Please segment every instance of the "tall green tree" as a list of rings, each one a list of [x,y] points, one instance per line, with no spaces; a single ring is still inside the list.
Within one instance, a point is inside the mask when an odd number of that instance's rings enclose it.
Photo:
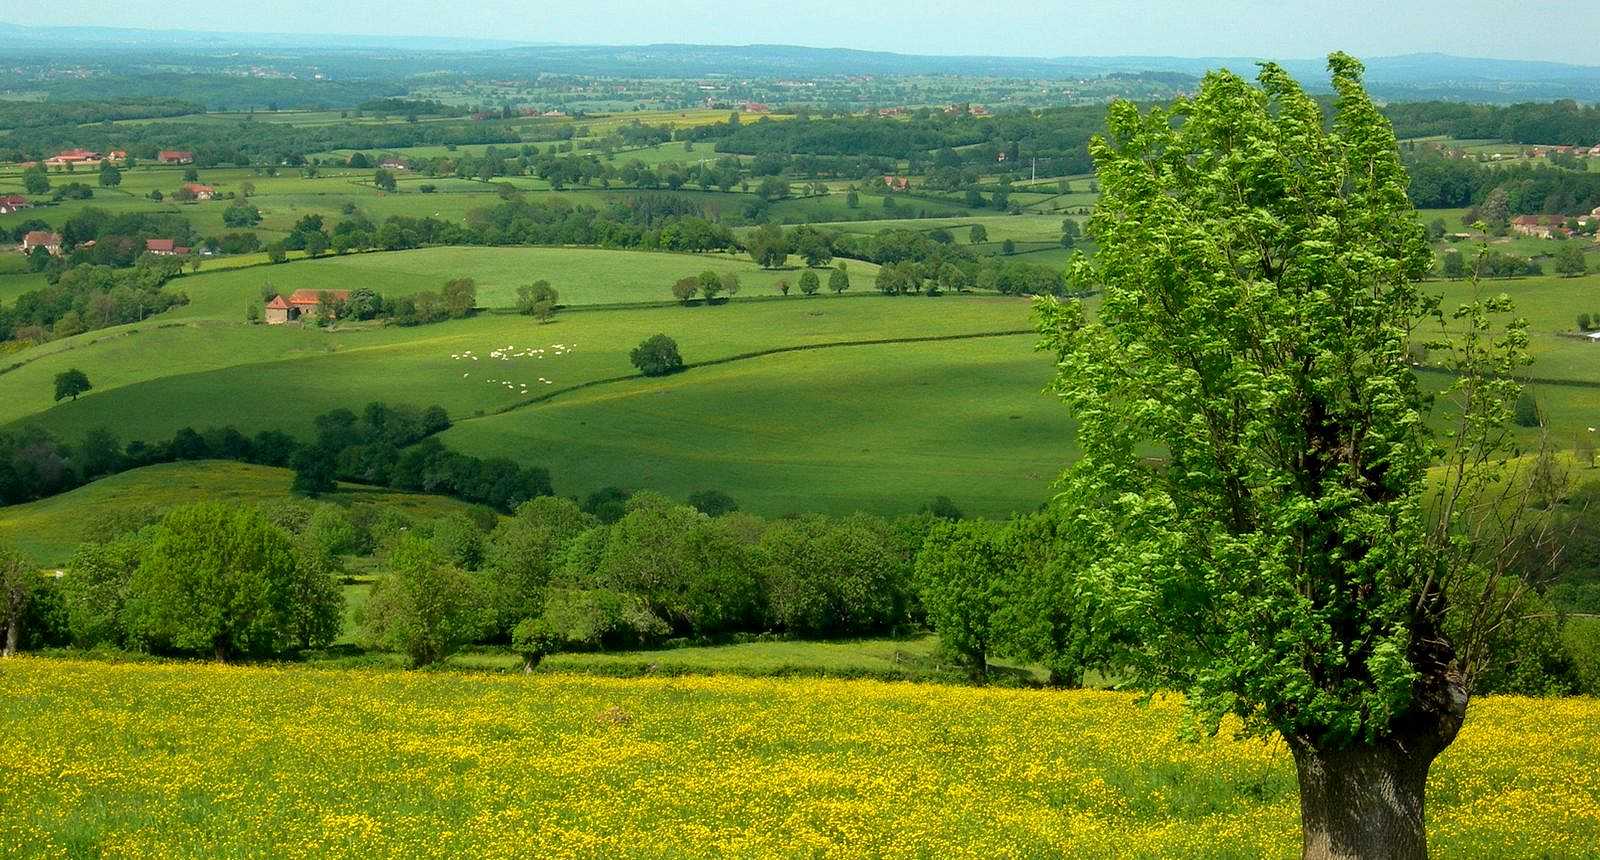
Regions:
[[[1477,494],[1508,485],[1505,429],[1518,386],[1508,377],[1527,361],[1525,323],[1500,320],[1504,299],[1477,300],[1449,313],[1417,285],[1433,262],[1410,202],[1394,134],[1361,85],[1362,65],[1337,53],[1328,59],[1336,96],[1331,119],[1279,66],[1263,64],[1256,86],[1226,71],[1207,75],[1196,96],[1144,114],[1125,101],[1110,107],[1106,134],[1090,144],[1102,191],[1088,230],[1100,248],[1092,261],[1077,257],[1074,281],[1104,289],[1098,320],[1091,321],[1080,302],[1039,301],[1042,331],[1058,359],[1055,388],[1074,413],[1083,457],[1064,475],[1065,530],[1082,542],[1083,576],[1104,581],[1116,616],[1131,623],[1127,679],[1154,688],[1184,690],[1190,707],[1213,726],[1231,712],[1253,732],[1281,735],[1297,762],[1305,857],[1425,858],[1424,791],[1431,762],[1453,741],[1464,718],[1485,635],[1507,619],[1492,599],[1512,580],[1523,506],[1484,505]],[[1429,349],[1453,370],[1444,398],[1455,402],[1452,432],[1443,442],[1428,431],[1428,398],[1407,364],[1407,348],[1425,323],[1435,332]],[[1497,533],[1473,518],[1490,508],[1513,519]]]
[[[291,644],[290,602],[297,570],[292,539],[255,508],[203,503],[174,509],[165,516],[152,535],[129,583],[125,611],[132,640],[156,647],[211,653],[219,661],[241,654],[265,654]]]
[[[988,659],[1001,637],[1006,566],[994,543],[992,524],[975,521],[939,521],[929,531],[916,561],[916,576],[924,608],[943,645],[966,662],[974,678],[981,682],[988,678]]]

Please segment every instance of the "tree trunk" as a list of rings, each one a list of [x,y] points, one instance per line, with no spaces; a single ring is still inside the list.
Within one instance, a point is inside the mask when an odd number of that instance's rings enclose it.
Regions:
[[[1320,750],[1308,744],[1292,742],[1300,790],[1304,859],[1312,860],[1426,860],[1427,844],[1424,823],[1424,792],[1433,753],[1388,742],[1336,750]]]
[[[226,662],[227,654],[227,645],[225,641],[217,639],[214,643],[214,659],[219,663]]]
[[[1413,660],[1425,671],[1419,680],[1412,709],[1392,722],[1388,736],[1371,744],[1332,746],[1305,737],[1285,737],[1295,757],[1300,793],[1304,860],[1424,860],[1428,857],[1424,804],[1427,775],[1434,760],[1455,738],[1467,712],[1468,694],[1463,677],[1445,642],[1430,638],[1413,646]]]
[[[4,649],[0,656],[7,658],[13,657],[17,652],[19,645],[21,623],[18,612],[13,611],[7,622]]]

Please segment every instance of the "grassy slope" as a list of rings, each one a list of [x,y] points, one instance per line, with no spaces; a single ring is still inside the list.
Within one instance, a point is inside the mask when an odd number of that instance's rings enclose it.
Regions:
[[[514,676],[89,663],[23,658],[0,673],[0,725],[12,740],[0,753],[0,854],[380,856],[856,856],[1293,857],[1299,846],[1293,764],[1281,744],[1232,739],[1180,740],[1180,703],[1166,697],[1141,707],[1129,693],[1003,690],[863,681],[684,678],[619,680],[563,675]],[[1596,701],[1489,698],[1475,701],[1461,736],[1433,768],[1427,821],[1439,856],[1584,856],[1599,839]]]
[[[678,307],[568,313],[543,326],[519,316],[488,316],[411,329],[389,328],[338,333],[204,321],[164,328],[143,324],[137,332],[44,346],[44,356],[0,377],[0,386],[17,395],[0,402],[0,421],[39,423],[70,440],[97,426],[113,427],[125,440],[165,438],[179,427],[233,424],[246,432],[272,427],[306,435],[314,414],[376,400],[444,405],[463,425],[444,441],[475,454],[502,454],[551,467],[560,492],[584,492],[609,483],[681,493],[718,485],[757,510],[906,510],[942,492],[977,512],[1000,514],[1037,505],[1071,448],[1066,413],[1039,393],[1049,375],[1049,362],[1032,352],[1030,336],[796,352],[703,368],[657,382],[633,381],[583,390],[492,418],[493,412],[584,382],[632,374],[626,353],[646,336],[665,331],[677,338],[687,361],[698,362],[783,346],[1028,329],[1028,305],[1024,300],[966,296],[889,298],[865,295]],[[51,405],[51,379],[59,370],[82,367],[98,387],[79,401]],[[490,351],[506,346],[547,348],[546,358],[493,359]],[[562,356],[550,349],[558,343],[576,347]]]
[[[284,265],[205,273],[175,282],[191,297],[192,305],[177,312],[176,316],[214,316],[230,320],[242,319],[246,302],[259,299],[264,284],[284,293],[298,289],[347,289],[366,286],[386,295],[407,295],[423,290],[438,290],[451,278],[471,277],[476,281],[479,307],[507,308],[515,305],[517,287],[545,278],[559,291],[563,304],[582,305],[672,301],[670,287],[676,280],[708,270],[736,274],[741,280],[741,296],[776,295],[775,283],[783,279],[796,286],[801,269],[763,270],[745,256],[688,254],[575,248],[525,247],[441,247],[386,253],[372,253],[299,261]],[[874,264],[851,261],[852,289],[870,291],[878,268]],[[825,284],[829,272],[820,271],[819,276]]]
[[[292,475],[288,470],[228,462],[207,461],[156,465],[104,478],[68,493],[27,504],[0,508],[0,544],[12,545],[25,556],[41,564],[62,564],[79,542],[91,538],[94,526],[108,518],[159,513],[177,505],[200,500],[258,503],[289,499]],[[470,505],[444,497],[342,485],[340,491],[323,496],[322,501],[345,505],[379,505],[421,518],[435,518],[449,512],[467,510]]]

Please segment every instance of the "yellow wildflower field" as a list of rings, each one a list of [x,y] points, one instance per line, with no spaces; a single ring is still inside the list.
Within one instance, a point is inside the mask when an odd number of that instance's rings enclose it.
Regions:
[[[619,679],[553,674],[522,676],[172,664],[124,664],[21,658],[0,663],[0,854],[11,857],[785,857],[1292,857],[1298,853],[1297,806],[1291,761],[1275,741],[1179,740],[1180,704],[1170,698],[1142,706],[1125,693],[984,689],[885,682],[707,677]],[[1440,857],[1593,856],[1600,850],[1600,701],[1487,698],[1474,702],[1466,729],[1435,767],[1428,804],[1433,846]]]

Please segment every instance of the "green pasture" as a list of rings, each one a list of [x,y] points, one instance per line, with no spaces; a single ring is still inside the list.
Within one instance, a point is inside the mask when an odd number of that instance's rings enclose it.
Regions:
[[[289,500],[293,475],[289,470],[222,461],[201,461],[155,465],[110,476],[63,494],[25,504],[0,507],[0,543],[14,547],[26,557],[43,565],[65,564],[77,544],[102,536],[108,529],[142,525],[174,507],[199,500],[245,503],[263,503]],[[452,498],[341,484],[337,491],[322,496],[318,501],[346,506],[378,506],[395,510],[419,520],[434,519],[453,512],[471,510],[474,506]]]
[[[671,286],[678,279],[708,271],[737,274],[741,287],[735,302],[753,297],[778,295],[776,283],[787,280],[796,294],[802,270],[798,259],[782,269],[762,269],[746,256],[612,250],[584,247],[489,247],[467,246],[330,256],[278,265],[210,271],[250,257],[209,260],[200,274],[184,276],[173,284],[188,295],[192,303],[169,314],[174,318],[211,318],[242,321],[247,303],[259,300],[264,286],[285,294],[297,289],[327,290],[366,287],[388,296],[410,295],[423,290],[438,290],[451,278],[470,277],[476,281],[480,308],[509,308],[515,305],[517,287],[546,279],[558,290],[562,303],[567,306],[672,301]],[[868,262],[847,261],[854,292],[872,291],[878,267]],[[816,270],[824,286],[830,271]]]

